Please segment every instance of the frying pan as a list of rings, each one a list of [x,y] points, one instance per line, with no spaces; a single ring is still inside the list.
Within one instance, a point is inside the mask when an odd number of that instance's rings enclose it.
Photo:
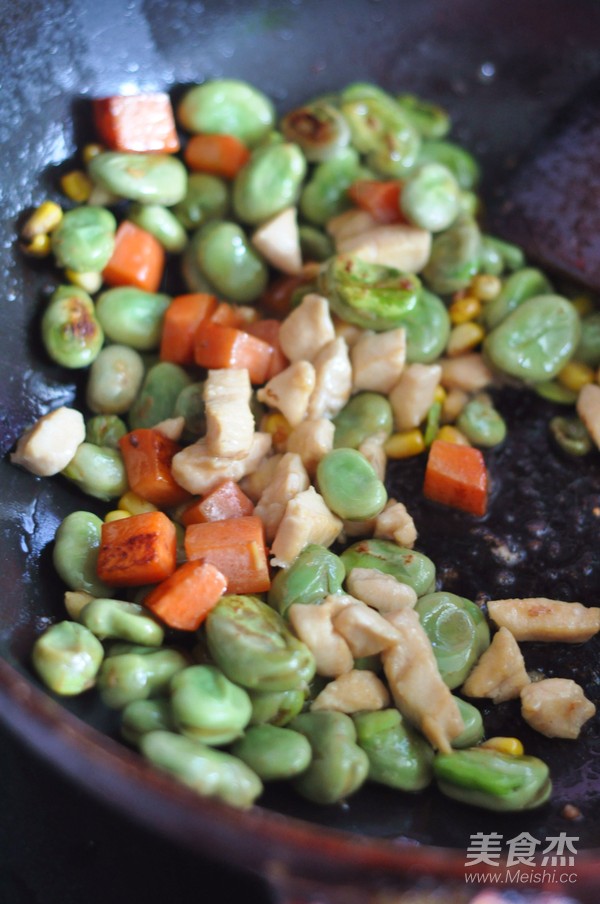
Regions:
[[[233,865],[265,875],[282,896],[297,900],[365,902],[386,890],[399,896],[415,887],[423,894],[442,889],[445,900],[469,901],[472,893],[464,884],[465,853],[472,834],[497,832],[507,839],[525,831],[540,841],[563,832],[578,836],[577,884],[568,888],[572,900],[597,901],[600,893],[600,740],[595,719],[579,742],[549,741],[526,730],[513,703],[487,709],[492,733],[521,735],[528,750],[548,760],[556,788],[551,804],[529,814],[499,815],[456,805],[432,791],[415,797],[368,786],[343,806],[318,809],[279,787],[268,792],[260,806],[242,814],[210,800],[202,800],[152,769],[117,741],[116,719],[91,696],[59,703],[43,690],[30,670],[29,655],[35,635],[61,614],[61,590],[50,565],[52,537],[62,517],[82,504],[80,495],[60,479],[38,480],[10,465],[6,456],[27,423],[81,394],[81,380],[49,364],[38,341],[36,323],[51,274],[46,265],[21,259],[14,240],[25,212],[56,189],[58,176],[90,131],[89,99],[132,89],[168,89],[176,98],[185,85],[222,75],[246,79],[274,98],[281,110],[359,78],[434,100],[451,110],[455,137],[477,154],[485,166],[484,194],[491,199],[517,158],[567,101],[600,70],[600,6],[592,0],[325,0],[258,0],[254,2],[163,0],[57,0],[51,3],[2,1],[0,42],[2,65],[0,136],[4,161],[0,172],[2,273],[0,378],[2,533],[0,552],[0,718],[19,738],[85,790],[174,841],[205,855],[226,850]],[[420,502],[421,462],[395,468],[390,479],[394,492],[414,509],[421,549],[433,557],[445,587],[473,598],[536,594],[596,604],[600,578],[596,525],[600,501],[600,469],[596,454],[583,461],[565,461],[549,443],[545,426],[553,407],[507,391],[498,402],[509,422],[510,441],[489,457],[494,489],[490,517],[479,522]],[[599,699],[598,645],[593,642],[583,648],[554,648],[551,655],[533,645],[527,650],[527,666],[582,681],[591,699]],[[576,803],[583,815],[575,824],[564,819],[564,804]]]

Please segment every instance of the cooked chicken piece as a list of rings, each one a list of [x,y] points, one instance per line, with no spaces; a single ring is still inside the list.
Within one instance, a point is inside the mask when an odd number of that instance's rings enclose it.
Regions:
[[[387,462],[387,456],[384,448],[384,444],[387,437],[383,432],[368,437],[359,445],[358,450],[367,460],[370,463],[379,479],[383,481],[385,477]]]
[[[297,219],[297,211],[295,207],[290,207],[285,209],[260,225],[253,234],[251,241],[254,246],[270,264],[284,273],[292,275],[299,273],[302,268],[302,260]]]
[[[600,607],[587,607],[577,602],[566,602],[541,598],[535,598],[494,600],[487,602],[488,612],[495,625],[507,627],[517,641],[550,641],[572,643],[586,642],[600,630]]]
[[[585,425],[596,446],[600,449],[600,386],[596,384],[588,384],[583,387],[579,393],[576,406],[578,415]]]
[[[283,456],[282,452],[263,458],[259,463],[256,469],[241,479],[239,483],[242,490],[254,503],[258,502],[260,497],[273,478],[275,472],[279,462]]]
[[[256,469],[261,461],[269,452],[272,440],[270,435],[265,433],[254,433],[251,449],[246,457],[237,459],[216,457],[210,454],[204,438],[184,448],[173,456],[172,463],[172,474],[177,483],[192,494],[201,495],[208,492],[225,479],[239,480]]]
[[[342,522],[329,509],[320,495],[312,486],[298,494],[288,503],[271,548],[273,555],[272,564],[276,566],[288,567],[306,545],[313,543],[328,547],[334,543],[342,528]]]
[[[154,425],[152,429],[160,433],[164,436],[176,442],[179,441],[185,428],[185,419],[182,415],[176,417],[168,418]]]
[[[307,416],[312,419],[325,418],[333,418],[344,406],[350,397],[352,388],[352,370],[350,362],[348,346],[343,338],[336,338],[322,348],[314,358],[313,363],[315,370],[315,385],[308,404]]]
[[[392,696],[400,712],[425,735],[433,747],[445,753],[451,752],[451,741],[465,729],[456,701],[440,675],[432,646],[414,610],[408,608],[389,613],[386,617],[400,634],[400,641],[382,652],[381,657]]]
[[[274,377],[263,387],[257,391],[257,399],[271,407],[279,409],[291,426],[296,426],[306,417],[309,401],[315,387],[316,379],[315,369],[310,362],[304,360],[295,362]]]
[[[404,368],[406,357],[406,332],[403,327],[378,333],[365,331],[350,350],[353,373],[353,389],[377,392],[387,395],[397,383]]]
[[[375,523],[374,519],[360,521],[352,520],[343,520],[343,527],[339,538],[339,542],[346,543],[354,539],[372,537]]]
[[[393,410],[396,429],[400,431],[410,430],[418,426],[424,419],[435,398],[435,393],[441,379],[441,367],[437,364],[430,365],[418,363],[414,363],[407,366],[388,397]]]
[[[417,595],[413,588],[397,580],[393,575],[382,572],[376,569],[364,568],[352,568],[346,578],[346,586],[351,594],[382,613],[386,613],[406,608],[413,608],[417,601]]]
[[[389,499],[384,509],[376,517],[374,535],[377,538],[394,540],[400,546],[413,549],[417,537],[417,532],[415,524],[405,505],[393,499]]]
[[[203,392],[207,429],[205,438],[208,452],[216,457],[229,458],[244,458],[251,448],[255,430],[254,417],[250,407],[252,389],[248,369],[223,369],[209,370]]]
[[[524,687],[530,683],[521,651],[515,639],[507,628],[502,627],[493,637],[490,646],[481,656],[462,686],[462,692],[469,697],[490,699],[496,704],[507,700],[517,698]]]
[[[293,429],[287,440],[287,451],[296,453],[300,456],[309,475],[314,475],[318,464],[323,457],[333,449],[335,426],[332,421],[326,418],[306,419]]]
[[[72,460],[79,446],[85,439],[85,425],[83,415],[77,410],[63,405],[45,415],[23,433],[17,443],[15,451],[10,456],[12,463],[19,465],[37,476],[52,476],[61,472]]]
[[[358,235],[363,234],[379,225],[377,220],[370,214],[366,211],[358,208],[352,208],[335,216],[328,221],[326,225],[326,232],[335,240],[343,240]]]
[[[399,642],[400,638],[398,633],[393,626],[374,609],[366,605],[362,601],[356,600],[354,604],[344,607],[333,619],[334,628],[346,641],[354,657],[359,658],[378,654],[392,645]]]
[[[386,687],[380,679],[371,671],[354,669],[343,674],[328,684],[318,695],[310,706],[311,711],[317,711],[322,710],[343,712],[349,714],[362,711],[373,711],[383,709],[389,705],[390,697]]]
[[[469,394],[461,389],[449,389],[442,404],[441,422],[445,424],[453,424],[456,420],[469,400]]]
[[[266,540],[268,544],[274,539],[277,529],[283,517],[287,503],[299,493],[305,491],[310,485],[310,480],[299,455],[290,452],[283,455],[276,468],[271,481],[265,488],[255,508],[254,514],[262,520],[264,527]]]
[[[351,235],[336,235],[335,240],[337,253],[350,253],[367,262],[394,268],[405,273],[419,273],[428,262],[431,250],[431,234],[427,231],[414,226],[403,224],[393,224],[389,225],[377,225],[366,231]]]
[[[349,348],[352,348],[361,337],[365,331],[360,327],[340,319],[340,317],[332,316],[335,330],[335,335],[345,339]]]
[[[445,389],[458,389],[468,393],[479,391],[493,384],[494,377],[492,372],[485,362],[481,353],[474,352],[455,358],[447,358],[439,360],[442,369],[441,384]]]
[[[558,737],[562,738],[575,739],[579,736],[582,726],[596,714],[596,707],[585,695],[583,689],[571,679],[557,678],[550,678],[528,684],[521,692],[521,713],[524,719],[532,728],[550,738]]]
[[[336,677],[352,670],[354,663],[353,657],[347,643],[333,627],[332,617],[345,606],[351,604],[351,600],[344,594],[332,594],[319,605],[296,603],[291,605],[288,611],[289,620],[296,634],[309,648],[315,657],[317,674],[326,677]]]
[[[279,332],[279,343],[282,350],[290,362],[303,361],[312,361],[321,349],[336,337],[327,299],[317,293],[310,293],[305,296],[300,305],[289,314],[282,323]]]

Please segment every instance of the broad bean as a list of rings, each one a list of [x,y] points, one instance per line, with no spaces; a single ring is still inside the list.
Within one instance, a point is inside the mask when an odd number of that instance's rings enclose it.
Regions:
[[[166,207],[156,204],[145,204],[135,203],[130,206],[127,216],[129,220],[155,237],[167,252],[174,253],[181,253],[187,244],[187,235],[184,226],[174,213]]]
[[[433,137],[422,142],[419,151],[417,164],[434,163],[441,164],[450,170],[454,175],[461,189],[469,191],[477,187],[480,177],[480,170],[479,165],[473,156],[464,148],[450,141]]]
[[[368,568],[391,574],[399,581],[412,587],[419,597],[429,593],[435,585],[435,566],[427,556],[412,549],[404,548],[389,540],[367,539],[351,545],[340,555],[347,574],[354,568]]]
[[[113,214],[105,208],[88,205],[75,208],[66,212],[58,225],[51,234],[52,250],[58,265],[78,273],[98,272],[104,269],[111,257],[114,249],[114,240],[116,228],[116,220]]]
[[[102,520],[93,513],[85,511],[75,511],[66,516],[57,529],[53,550],[53,564],[62,581],[72,590],[82,590],[94,596],[110,596],[111,590],[97,577],[97,560],[101,537]]]
[[[361,392],[351,398],[341,411],[332,419],[335,426],[334,441],[334,448],[347,448],[358,449],[366,439],[377,434],[389,436],[393,429],[393,415],[391,406],[387,398],[380,393],[370,392]]]
[[[411,94],[402,94],[397,97],[397,101],[404,114],[416,129],[423,139],[439,139],[444,137],[449,131],[451,124],[448,112],[438,105],[424,100]]]
[[[301,712],[304,705],[306,695],[303,690],[277,691],[258,692],[250,690],[249,694],[252,704],[252,713],[249,725],[259,725],[269,723],[278,726],[283,726],[290,722],[293,718]]]
[[[456,749],[460,749],[472,747],[480,743],[484,737],[484,731],[483,718],[480,711],[477,707],[457,696],[453,695],[455,701],[458,707],[464,726],[463,731],[457,736],[452,739],[451,746]]]
[[[81,491],[93,497],[106,501],[123,495],[128,490],[128,482],[122,457],[119,450],[104,446],[98,446],[88,442],[83,442],[79,446],[72,460],[61,473],[68,479],[77,485]]]
[[[215,79],[189,89],[184,95],[177,108],[177,118],[183,127],[192,133],[213,133],[234,135],[251,148],[263,140],[274,126],[275,112],[272,102],[263,92],[241,80],[231,79]]]
[[[316,544],[309,544],[299,555],[288,568],[279,570],[273,578],[268,596],[268,603],[284,617],[291,605],[296,603],[307,604],[317,604],[330,594],[340,592],[345,576],[345,570],[341,559],[327,548]]]
[[[460,214],[448,229],[436,235],[433,240],[430,257],[422,273],[425,282],[434,293],[448,295],[467,288],[473,276],[477,273],[480,261],[481,235],[475,219],[467,214]]]
[[[404,791],[418,791],[428,786],[432,778],[434,754],[433,749],[417,731],[405,722],[399,711],[394,708],[380,711],[356,713],[352,718],[356,729],[358,745],[366,752],[369,762],[368,779]]]
[[[302,216],[312,224],[323,226],[334,216],[349,208],[351,204],[346,191],[355,180],[373,178],[373,173],[361,164],[359,155],[355,149],[348,147],[341,150],[332,158],[316,166],[301,192],[299,204]]]
[[[217,746],[230,743],[240,736],[250,720],[252,709],[250,697],[244,689],[231,681],[216,667],[209,665],[192,665],[178,672],[173,678],[170,685],[171,701],[171,709],[175,725],[181,733],[211,746]]]
[[[246,165],[240,170],[234,182],[232,199],[234,212],[242,222],[254,225],[262,223],[288,207],[296,203],[306,171],[306,160],[299,147],[291,142],[267,146],[256,150]]]
[[[311,103],[290,112],[282,118],[281,129],[287,141],[296,143],[302,150],[307,161],[315,164],[331,158],[348,145],[350,140],[350,129],[341,112],[332,104],[325,100],[317,99]]]
[[[32,660],[34,668],[47,687],[58,694],[67,696],[78,695],[93,686],[103,659],[104,651],[101,643],[88,629],[77,623],[69,621],[63,621],[54,624],[38,637],[33,647]]]
[[[548,279],[541,271],[534,268],[524,268],[515,271],[506,278],[499,295],[484,306],[484,322],[488,331],[493,329],[526,300],[539,295],[545,295],[552,292],[552,287]]]
[[[406,358],[409,363],[431,363],[437,360],[445,348],[450,334],[451,324],[447,308],[438,296],[422,288],[415,307],[405,313],[399,318],[398,325],[404,327],[406,331]]]
[[[161,422],[174,416],[177,401],[182,391],[191,384],[191,379],[183,367],[168,361],[161,361],[149,368],[146,373],[140,390],[129,410],[129,424],[131,429],[150,428]]]
[[[595,368],[600,365],[600,311],[595,311],[582,318],[581,325],[582,327],[581,336],[574,355],[575,359]]]
[[[451,690],[462,684],[475,663],[491,642],[488,624],[481,610],[471,601],[452,593],[441,591],[420,596],[416,604],[415,609],[422,625],[431,642],[441,676]]]
[[[168,690],[171,680],[175,674],[185,668],[188,664],[186,657],[174,649],[122,644],[110,649],[103,663],[98,676],[98,686],[102,700],[110,708],[121,709],[133,701],[149,699],[154,696],[164,696]]]
[[[303,223],[298,229],[302,260],[308,262],[323,262],[333,255],[335,251],[333,242],[329,236],[324,232],[317,228]]]
[[[196,247],[196,263],[200,272],[217,293],[231,301],[246,304],[256,301],[265,290],[268,278],[268,267],[249,241],[244,231],[237,223],[224,221],[219,223],[209,224],[200,231]]]
[[[224,180],[210,174],[198,173],[193,173],[189,176],[186,193],[183,199],[172,208],[172,213],[186,230],[194,230],[211,220],[220,219],[225,216],[229,208],[229,189]]]
[[[584,423],[577,417],[568,418],[566,417],[556,416],[550,420],[550,429],[555,441],[562,450],[568,454],[574,456],[583,456],[588,454],[592,451],[593,443],[590,435]]]
[[[168,154],[158,153],[131,153],[115,151],[105,151],[92,157],[88,164],[88,171],[93,182],[109,192],[119,197],[138,202],[169,207],[178,203],[185,197],[187,186],[187,171],[184,165],[179,159]],[[97,267],[85,267],[84,270],[101,269]]]
[[[141,387],[144,375],[144,363],[139,353],[134,349],[126,345],[118,343],[104,347],[100,352],[89,371],[86,392],[86,403],[92,411],[106,415],[125,414],[129,410]]]
[[[303,796],[316,803],[329,804],[343,801],[358,789],[367,778],[369,767],[368,755],[356,744],[356,731],[352,719],[346,714],[339,712],[320,711],[303,713],[296,717],[290,724],[290,728],[304,735],[309,741],[312,751],[312,759],[308,768],[294,780],[294,788]]]
[[[122,711],[120,729],[122,737],[131,744],[138,746],[143,736],[151,731],[161,730],[168,731],[173,731],[175,727],[173,721],[169,699],[147,699],[145,700],[135,700],[127,704]]]
[[[101,350],[104,339],[103,329],[97,317],[93,301],[85,291],[74,286],[58,286],[53,294],[43,314],[41,324],[42,339],[49,356],[57,363],[70,369],[87,367],[96,359]]]
[[[505,421],[493,405],[486,401],[474,398],[465,405],[456,421],[456,426],[474,446],[486,448],[493,447],[503,442],[506,436],[507,430]]]
[[[160,293],[151,293],[132,287],[125,286],[106,290],[98,298],[96,305],[96,313],[106,335],[112,342],[129,346],[139,351],[148,351],[158,348],[164,315],[171,300],[168,295]]]
[[[117,639],[140,645],[155,647],[160,646],[164,638],[164,630],[152,616],[149,611],[144,609],[140,604],[107,598],[94,598],[79,613],[78,621],[86,627],[101,640],[110,639]]]
[[[282,780],[295,777],[307,769],[312,759],[311,745],[305,736],[297,731],[269,724],[250,727],[241,738],[231,747],[231,753],[247,764],[259,777],[263,781]]]
[[[105,446],[115,449],[119,449],[119,440],[128,432],[128,428],[124,421],[116,415],[112,414],[98,414],[89,419],[86,423],[86,434],[85,438],[87,442],[99,446]]]
[[[419,167],[408,176],[401,192],[401,210],[409,221],[420,228],[433,232],[439,232],[450,227],[460,212],[460,189],[457,181],[449,169],[441,164],[429,163]]]
[[[329,509],[344,520],[357,521],[365,521],[375,517],[384,507],[387,500],[387,492],[383,483],[378,477],[372,466],[358,450],[347,448],[337,448],[326,454],[319,462],[316,475],[319,490]]]
[[[197,439],[206,433],[206,424],[204,398],[204,382],[195,382],[185,386],[180,392],[176,400],[173,415],[185,417],[185,432],[184,437],[192,441]]]

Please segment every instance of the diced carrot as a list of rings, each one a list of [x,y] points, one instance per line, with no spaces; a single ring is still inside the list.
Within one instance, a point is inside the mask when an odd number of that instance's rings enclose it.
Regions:
[[[128,433],[118,441],[123,458],[129,486],[136,493],[144,499],[159,507],[165,507],[178,505],[190,500],[190,494],[177,483],[171,474],[171,462],[173,457],[181,448],[178,444],[158,431],[150,428],[139,428]]]
[[[194,364],[194,337],[200,323],[211,316],[217,306],[216,296],[205,293],[190,293],[177,296],[171,301],[165,313],[161,335],[160,356],[161,360],[183,365]]]
[[[224,326],[246,329],[248,325],[258,319],[259,315],[256,309],[249,306],[232,304],[221,300],[210,317],[211,322]]]
[[[404,221],[400,206],[400,195],[402,188],[402,183],[398,180],[381,181],[365,179],[356,181],[350,185],[347,192],[348,196],[357,206],[371,214],[378,223],[386,224]]]
[[[249,324],[245,328],[247,332],[268,343],[273,347],[273,353],[271,363],[266,379],[269,380],[285,369],[289,364],[288,360],[281,349],[279,342],[279,334],[281,323],[277,319],[265,318]]]
[[[200,366],[210,369],[228,368],[235,369],[248,368],[251,384],[264,384],[270,369],[273,352],[272,346],[260,339],[240,329],[223,326],[205,320],[198,328],[195,337],[194,352],[195,362]]]
[[[483,455],[477,448],[435,439],[430,448],[425,474],[424,487],[424,495],[431,500],[480,516],[485,515],[487,508],[488,476]]]
[[[256,516],[252,515],[223,521],[192,524],[187,527],[185,533],[185,549],[188,560],[203,560],[216,566],[226,576],[228,593],[259,593],[268,590],[270,586],[270,576],[262,520]]]
[[[160,286],[165,264],[165,250],[154,236],[130,221],[124,220],[117,229],[113,253],[102,273],[104,282],[110,286],[133,286],[149,292],[156,292]]]
[[[177,630],[194,631],[198,629],[210,611],[217,603],[228,587],[226,578],[215,566],[207,562],[190,561],[180,565],[171,576],[156,586],[143,600],[145,606],[167,625]]]
[[[103,523],[97,561],[97,576],[110,586],[140,586],[159,582],[170,576],[176,568],[176,532],[175,525],[162,511],[146,512],[120,519]]]
[[[191,504],[181,515],[181,521],[186,527],[190,524],[219,521],[251,515],[254,511],[254,504],[234,480],[224,480],[198,501]]]
[[[233,179],[250,158],[250,152],[244,143],[234,135],[216,134],[197,134],[191,137],[184,151],[184,159],[190,170],[208,173],[228,179]]]
[[[130,152],[154,152],[173,153],[179,150],[180,144],[175,124],[173,109],[169,96],[164,92],[100,98],[93,101],[93,114],[95,126],[101,141],[111,150]]]

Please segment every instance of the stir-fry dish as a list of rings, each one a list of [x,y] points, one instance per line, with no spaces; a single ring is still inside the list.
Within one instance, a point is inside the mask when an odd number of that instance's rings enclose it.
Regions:
[[[19,239],[24,254],[47,258],[56,285],[41,318],[42,343],[52,362],[85,372],[79,408],[62,406],[41,417],[20,437],[11,461],[37,475],[73,482],[81,490],[81,507],[61,521],[53,547],[53,563],[64,586],[64,613],[37,638],[31,657],[36,674],[57,696],[97,692],[106,706],[121,711],[122,738],[150,761],[199,793],[244,808],[254,803],[266,782],[289,780],[298,794],[320,805],[345,801],[367,781],[414,793],[435,782],[442,793],[467,804],[505,812],[538,807],[552,795],[550,769],[515,737],[488,737],[478,703],[519,700],[524,722],[547,737],[575,740],[596,709],[577,682],[527,670],[522,643],[585,643],[600,630],[600,608],[542,597],[471,601],[443,588],[433,561],[421,551],[409,499],[393,497],[386,464],[423,455],[425,480],[412,491],[440,509],[458,509],[466,520],[484,519],[491,503],[487,455],[506,440],[507,427],[493,400],[504,385],[564,403],[564,414],[547,425],[564,454],[579,456],[600,445],[600,316],[581,293],[568,298],[514,246],[486,233],[478,190],[479,166],[472,154],[451,139],[448,113],[430,102],[359,82],[279,116],[269,98],[248,83],[223,78],[187,89],[176,105],[163,93],[96,99],[90,105],[98,142],[83,146],[79,163],[59,180],[64,202],[47,199],[27,218]]]

